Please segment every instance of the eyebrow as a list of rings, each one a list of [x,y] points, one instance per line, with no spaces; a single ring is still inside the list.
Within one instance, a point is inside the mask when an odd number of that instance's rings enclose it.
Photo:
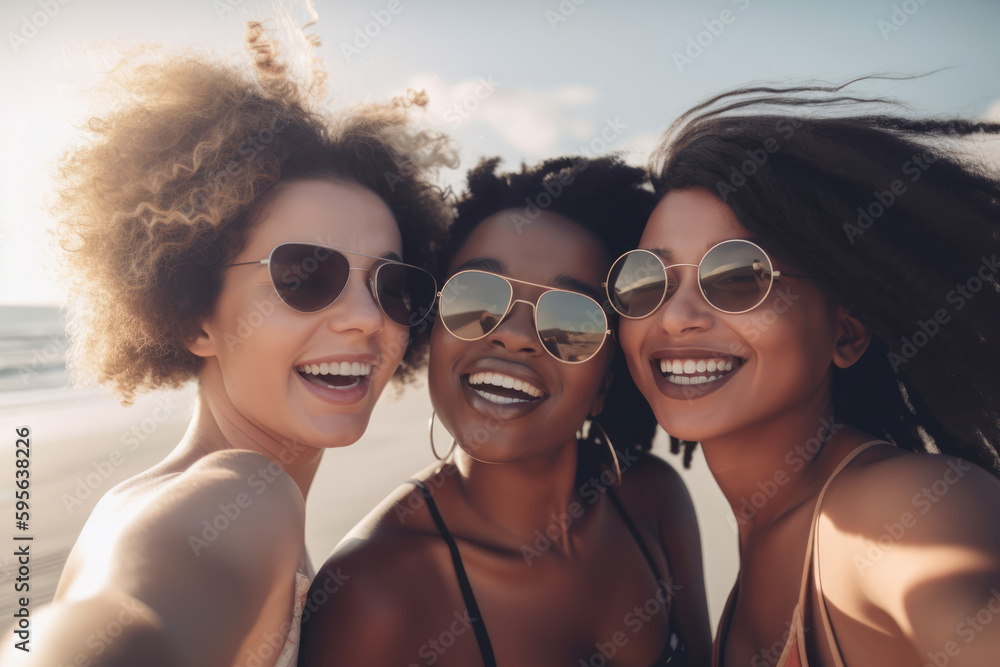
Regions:
[[[667,262],[672,261],[673,257],[672,253],[668,250],[661,248],[644,248],[642,249],[657,255],[661,259]]]
[[[585,294],[600,302],[600,294],[598,290],[590,285],[573,277],[558,273],[551,281],[551,286]],[[455,273],[465,270],[479,270],[506,275],[504,264],[495,259],[484,257],[476,257],[468,260],[457,267]]]
[[[662,259],[666,264],[675,260],[670,250],[663,248],[641,248],[641,249],[652,253]],[[760,243],[756,237],[745,238],[743,237],[733,237],[728,239],[724,239],[724,241],[735,240],[743,240],[752,242],[760,246]]]

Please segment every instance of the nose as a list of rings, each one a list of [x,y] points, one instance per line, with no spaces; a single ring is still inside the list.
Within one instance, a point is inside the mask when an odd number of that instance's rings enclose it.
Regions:
[[[516,300],[512,306],[510,311],[500,323],[489,335],[489,340],[492,345],[496,345],[512,352],[523,352],[533,355],[541,354],[541,345],[535,328],[534,317],[534,304],[526,301]]]
[[[661,306],[656,316],[660,327],[667,333],[677,337],[709,329],[714,323],[714,312],[703,296],[698,285],[698,268],[686,266],[668,269],[674,274],[670,278],[677,282],[677,287]]]
[[[339,333],[356,331],[368,336],[376,334],[383,330],[386,323],[386,319],[376,300],[368,279],[367,270],[351,267],[351,272],[343,292],[333,305],[328,314],[328,325],[330,329]]]

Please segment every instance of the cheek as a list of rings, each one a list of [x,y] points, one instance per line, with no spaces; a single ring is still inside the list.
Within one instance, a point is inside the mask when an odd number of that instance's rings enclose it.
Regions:
[[[623,319],[619,324],[618,334],[620,345],[626,357],[630,369],[634,376],[644,362],[643,345],[652,317],[640,320],[629,320]]]
[[[439,413],[446,412],[450,399],[448,395],[451,390],[451,373],[454,358],[461,350],[462,343],[449,333],[439,324],[435,324],[432,331],[430,345],[428,367],[428,384],[432,402]]]
[[[377,358],[381,376],[391,377],[400,364],[409,344],[410,333],[409,329],[387,321],[385,327],[379,336]]]

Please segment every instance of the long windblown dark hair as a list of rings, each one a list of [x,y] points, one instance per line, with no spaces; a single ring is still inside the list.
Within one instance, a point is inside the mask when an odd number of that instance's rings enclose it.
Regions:
[[[872,343],[859,361],[848,369],[835,369],[832,390],[836,417],[910,451],[938,451],[964,457],[1000,475],[996,445],[1000,440],[1000,275],[1000,161],[988,157],[986,144],[1000,133],[999,123],[957,119],[911,118],[898,110],[886,114],[887,101],[849,96],[839,87],[806,86],[781,88],[753,87],[723,93],[689,110],[672,125],[651,161],[654,186],[660,198],[670,191],[701,185],[717,195],[768,252],[816,281],[835,302],[842,304],[871,329]],[[674,452],[683,444],[688,457],[695,443],[671,440]]]
[[[596,236],[605,247],[611,260],[636,246],[646,221],[656,204],[656,197],[648,186],[648,178],[644,170],[627,165],[615,155],[596,158],[562,157],[546,160],[533,167],[522,165],[520,172],[497,174],[500,158],[483,159],[468,175],[467,188],[458,203],[447,246],[439,265],[446,272],[452,259],[478,224],[495,213],[510,209],[522,217],[513,222],[526,224],[541,211],[562,215]],[[597,419],[617,449],[650,449],[656,426],[655,416],[631,379],[622,350],[617,345],[611,371],[614,377],[603,410]],[[581,472],[589,469],[589,453],[606,451],[598,429],[591,428],[587,436],[596,446],[581,448]],[[613,310],[605,303],[612,330],[616,329]],[[448,275],[442,273],[438,284],[442,284]]]

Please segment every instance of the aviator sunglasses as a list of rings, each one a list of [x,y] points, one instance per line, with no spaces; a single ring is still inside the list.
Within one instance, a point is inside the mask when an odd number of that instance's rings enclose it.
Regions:
[[[378,305],[387,318],[399,325],[408,327],[417,324],[427,317],[433,305],[437,287],[434,277],[424,269],[394,260],[308,243],[289,242],[276,245],[267,259],[225,265],[224,268],[237,266],[267,264],[271,282],[280,299],[293,310],[304,313],[317,312],[334,303],[345,290],[351,271],[366,271],[368,276],[368,287]],[[350,266],[347,254],[377,260],[371,268],[363,269]]]
[[[606,313],[597,301],[583,294],[505,277],[497,274],[476,270],[463,270],[450,277],[438,294],[439,302],[438,311],[441,322],[452,335],[464,341],[474,341],[484,338],[497,328],[517,302],[532,306],[536,333],[544,349],[557,360],[573,364],[586,362],[599,352],[610,332]],[[534,302],[513,298],[513,282],[544,289]]]
[[[605,287],[612,307],[622,316],[629,319],[639,319],[651,315],[676,292],[679,282],[676,267],[690,266],[698,268],[698,282],[701,293],[709,304],[719,311],[729,314],[740,314],[752,310],[765,301],[775,281],[782,273],[774,269],[770,258],[760,246],[745,239],[731,239],[719,243],[709,249],[698,264],[679,264],[665,265],[659,256],[648,250],[640,249],[629,251],[617,259],[610,269]]]

